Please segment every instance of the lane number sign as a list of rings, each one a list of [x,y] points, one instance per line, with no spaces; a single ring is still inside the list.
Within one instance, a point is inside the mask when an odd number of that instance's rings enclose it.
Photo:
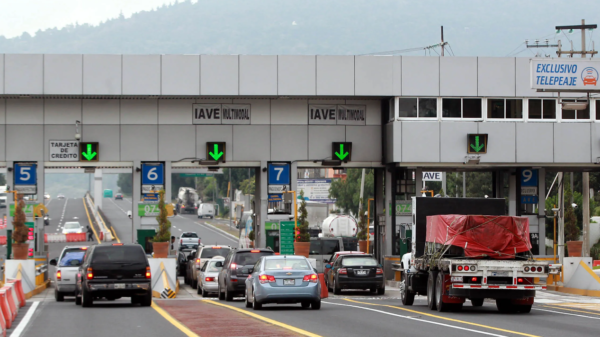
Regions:
[[[37,194],[37,164],[33,163],[14,163],[14,185],[16,190],[23,194]]]
[[[291,178],[290,173],[290,163],[268,163],[268,193],[279,193],[283,191],[290,191]]]
[[[160,190],[164,188],[164,163],[142,163],[142,169],[141,167],[142,175],[142,194],[152,193],[152,191],[156,191]]]

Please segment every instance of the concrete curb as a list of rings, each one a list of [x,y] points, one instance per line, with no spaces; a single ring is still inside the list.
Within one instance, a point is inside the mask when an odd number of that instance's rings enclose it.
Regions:
[[[239,240],[239,238],[219,228],[205,222],[203,223],[196,222],[199,224],[204,225],[213,229],[235,240]]]
[[[30,292],[25,294],[25,298],[28,299],[32,298],[32,297],[41,293],[46,289],[47,289],[50,284],[50,280],[46,280],[44,283],[38,286],[33,290]]]

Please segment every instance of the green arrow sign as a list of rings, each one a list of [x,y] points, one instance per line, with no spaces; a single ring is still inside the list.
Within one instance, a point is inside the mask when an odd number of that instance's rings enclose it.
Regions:
[[[468,142],[467,153],[472,154],[483,154],[487,153],[488,135],[486,134],[468,134]]]
[[[219,147],[218,144],[214,144],[214,152],[209,152],[210,157],[215,160],[219,160],[219,158],[221,158],[224,153],[221,151],[219,151]]]
[[[352,143],[350,142],[333,142],[332,160],[337,160],[344,161],[346,162],[351,161]]]
[[[344,145],[343,143],[339,145],[339,152],[335,152],[336,157],[340,160],[344,160],[349,154],[349,152],[345,151],[344,150]]]
[[[87,152],[82,152],[82,155],[89,161],[93,160],[94,158],[97,154],[96,152],[92,150],[92,144],[87,144]]]
[[[225,162],[226,154],[226,143],[224,142],[207,142],[206,145],[206,158],[209,160],[213,160],[219,162]]]

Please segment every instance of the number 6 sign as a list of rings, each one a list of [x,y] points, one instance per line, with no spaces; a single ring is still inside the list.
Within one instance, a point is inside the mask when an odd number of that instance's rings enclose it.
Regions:
[[[141,173],[142,175],[142,194],[154,193],[153,191],[160,190],[164,188],[164,163],[142,163]]]

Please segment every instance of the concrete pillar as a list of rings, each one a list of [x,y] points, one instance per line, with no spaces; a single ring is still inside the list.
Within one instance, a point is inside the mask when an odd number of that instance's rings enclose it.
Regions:
[[[560,171],[558,178],[558,205],[557,205],[559,209],[558,218],[557,242],[558,250],[559,263],[562,264],[564,263],[564,257],[565,251],[564,246],[565,242],[564,233],[564,173]]]
[[[164,185],[165,191],[165,202],[170,203],[172,199],[171,187],[172,179],[172,174],[171,161],[165,161],[164,165],[165,169],[164,175],[165,174],[164,179],[165,187]]]
[[[509,200],[509,215],[512,216],[517,216],[517,177],[515,172],[510,172],[509,177],[509,190],[508,194]]]
[[[297,162],[292,162],[290,166],[290,168],[291,182],[290,180],[291,185],[290,187],[292,191],[297,191],[298,194],[301,192],[298,190],[297,189],[298,169]]]
[[[546,232],[545,219],[546,210],[545,209],[545,193],[546,189],[545,184],[545,180],[546,172],[544,168],[540,168],[538,171],[538,196],[539,200],[538,205],[538,222],[539,244],[540,244],[539,251],[539,255],[547,255],[545,245]],[[548,210],[548,214],[552,214],[550,209]]]
[[[133,221],[132,232],[132,240],[137,243],[137,230],[141,228],[141,217],[137,215],[138,205],[141,200],[141,172],[137,172],[137,169],[141,169],[141,160],[133,160],[133,172],[132,176],[133,180],[132,185],[132,217]]]
[[[14,161],[7,161],[6,164],[7,168],[5,177],[7,186],[11,191],[14,190]],[[14,203],[14,193],[7,193],[6,196],[7,197],[6,204],[6,213],[7,219],[6,230],[13,230],[12,221],[9,214],[9,205]]]
[[[416,189],[416,196],[422,196],[421,190],[423,185],[422,174],[423,169],[421,168],[417,168],[415,171]]]
[[[395,212],[394,187],[395,187],[393,182],[394,174],[392,173],[396,168],[393,166],[389,166],[385,171],[385,230],[381,250],[382,255],[387,256],[391,256],[392,254],[393,225],[392,216]]]
[[[95,209],[97,212],[98,208],[102,208],[103,196],[103,174],[102,169],[100,169],[96,168],[94,174],[94,195],[93,193],[94,199]]]
[[[267,185],[268,181],[267,176],[267,161],[261,161],[260,167],[256,168],[255,193],[254,199],[256,208],[253,210],[256,215],[256,223],[253,224],[256,235],[255,244],[256,242],[257,247],[266,247],[266,236],[264,227],[264,223],[267,219],[268,209],[268,189]],[[264,173],[263,168],[265,168]]]
[[[43,216],[36,219],[34,216],[34,229],[37,236],[37,244],[35,248],[36,256],[41,257],[46,256],[46,253],[44,240],[45,228],[43,220]],[[38,203],[44,203],[45,184],[44,163],[44,159],[37,161],[37,199]]]
[[[590,193],[589,184],[589,172],[582,172],[582,196],[583,226],[583,238],[582,257],[590,257],[590,239],[589,235],[590,231],[590,215],[589,198],[590,200],[589,191]]]
[[[386,169],[375,169],[374,172],[375,175],[374,180],[374,211],[373,215],[374,221],[374,249],[373,249],[375,256],[380,263],[383,263],[382,249],[383,241],[382,239],[383,237],[380,232],[379,215],[383,213],[385,208],[386,200],[384,193],[384,183],[388,183],[384,179]]]
[[[41,160],[36,162],[37,164],[37,200],[40,204],[44,202],[45,179],[44,172],[44,162],[45,161]]]
[[[448,174],[444,171],[443,173],[442,171],[442,190],[444,191],[444,195],[441,196],[443,196],[447,195],[447,183],[446,174]]]

